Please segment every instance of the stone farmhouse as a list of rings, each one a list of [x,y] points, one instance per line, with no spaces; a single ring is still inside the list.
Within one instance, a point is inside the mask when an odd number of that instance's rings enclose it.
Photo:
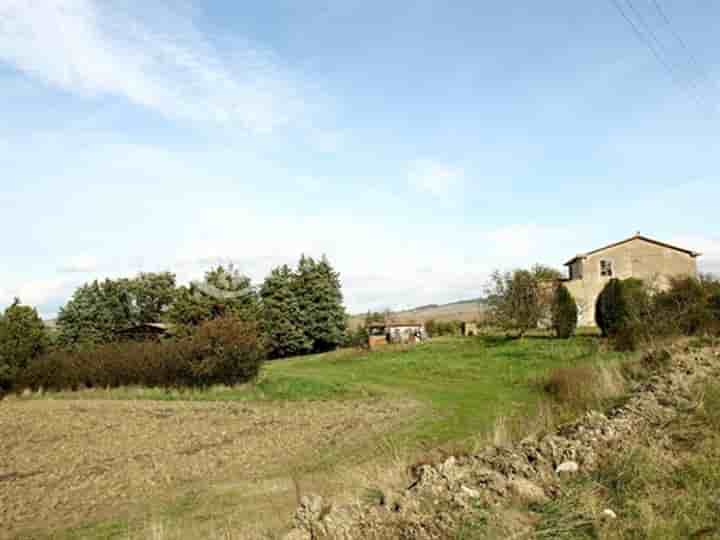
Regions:
[[[577,302],[579,310],[579,326],[595,326],[595,306],[597,298],[607,282],[613,278],[625,279],[630,278],[638,278],[661,290],[668,286],[670,277],[689,276],[697,276],[697,258],[701,254],[694,251],[664,243],[638,234],[632,237],[589,252],[577,255],[564,264],[569,268],[569,277],[563,282]]]

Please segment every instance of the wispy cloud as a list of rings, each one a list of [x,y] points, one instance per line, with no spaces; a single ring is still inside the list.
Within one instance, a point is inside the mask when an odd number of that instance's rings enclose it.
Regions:
[[[410,164],[408,175],[408,182],[416,190],[436,196],[443,196],[448,194],[454,189],[461,187],[464,180],[465,173],[463,169],[452,165],[431,160],[419,160]]]
[[[267,132],[292,121],[302,114],[304,104],[299,82],[268,53],[247,43],[232,47],[232,56],[224,56],[196,29],[189,18],[177,15],[159,22],[132,16],[125,11],[111,7],[112,3],[93,0],[0,0],[0,59],[29,75],[70,92],[86,96],[118,95],[135,104],[155,110],[166,116],[243,127],[254,132]]]

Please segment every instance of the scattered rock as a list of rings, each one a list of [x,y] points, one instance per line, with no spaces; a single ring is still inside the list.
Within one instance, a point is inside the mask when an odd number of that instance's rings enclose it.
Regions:
[[[513,495],[529,503],[541,503],[545,502],[549,499],[541,487],[526,479],[522,478],[517,478],[512,480],[508,484],[508,489]]]
[[[322,500],[304,500],[295,522],[311,535],[290,537],[286,540],[306,540],[310,538],[360,539],[397,538],[420,540],[434,540],[447,537],[464,517],[464,512],[472,512],[475,506],[469,499],[479,499],[489,508],[506,511],[508,497],[512,496],[528,503],[544,503],[562,492],[557,478],[593,470],[599,462],[599,457],[609,448],[620,450],[637,438],[638,432],[673,419],[689,400],[691,385],[700,377],[716,376],[719,371],[715,351],[708,349],[696,357],[673,355],[671,362],[647,381],[636,384],[627,402],[603,414],[593,411],[541,438],[530,436],[513,446],[490,446],[473,455],[460,458],[450,457],[440,464],[419,466],[415,471],[415,481],[396,498],[401,501],[384,507],[351,508],[347,506],[329,510]],[[617,520],[617,514],[609,508],[601,511],[600,520]],[[532,532],[532,524],[528,524],[522,533]]]
[[[579,470],[579,465],[574,461],[565,461],[559,465],[556,469],[556,473],[560,475],[577,473]]]
[[[602,513],[603,518],[612,520],[617,519],[617,515],[616,514],[613,510],[609,509],[605,509]]]

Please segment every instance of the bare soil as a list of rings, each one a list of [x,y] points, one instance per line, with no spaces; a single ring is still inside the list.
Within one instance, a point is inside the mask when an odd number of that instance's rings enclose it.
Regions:
[[[359,444],[391,429],[409,416],[415,406],[411,402],[368,401],[282,403],[277,404],[129,401],[6,400],[0,403],[0,538],[12,538],[33,531],[55,531],[114,516],[130,508],[172,499],[192,486],[214,482],[221,485],[263,485],[271,475],[285,473],[299,464],[316,463],[340,449]]]

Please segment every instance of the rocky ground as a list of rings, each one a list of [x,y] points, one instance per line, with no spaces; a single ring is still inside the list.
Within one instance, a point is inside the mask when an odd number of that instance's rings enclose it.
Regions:
[[[384,432],[412,414],[413,404],[393,401],[328,402],[272,404],[130,401],[81,401],[8,399],[0,402],[0,538],[10,538],[36,529],[43,534],[97,519],[113,518],[132,505],[141,507],[178,496],[195,482],[231,481],[241,486],[243,482],[259,481],[271,474],[281,474],[294,463],[307,463],[324,457],[331,451]]]
[[[696,406],[697,397],[692,389],[698,381],[720,374],[720,350],[708,347],[694,350],[684,346],[677,346],[668,351],[645,357],[642,368],[648,377],[636,382],[626,402],[604,413],[590,412],[575,422],[562,426],[553,433],[525,438],[517,445],[506,447],[489,447],[476,454],[448,458],[443,463],[417,466],[413,483],[396,490],[375,493],[372,500],[339,505],[317,496],[304,496],[295,518],[295,528],[286,536],[286,540],[347,539],[437,539],[456,538],[464,523],[479,519],[478,509],[482,509],[484,520],[502,519],[503,511],[518,501],[541,504],[559,495],[566,477],[592,471],[608,455],[619,452],[638,442],[640,434],[662,441],[666,434],[663,428],[683,411]],[[505,538],[532,537],[533,524],[527,515],[517,514],[503,524]],[[596,518],[614,520],[614,511],[609,507]]]

